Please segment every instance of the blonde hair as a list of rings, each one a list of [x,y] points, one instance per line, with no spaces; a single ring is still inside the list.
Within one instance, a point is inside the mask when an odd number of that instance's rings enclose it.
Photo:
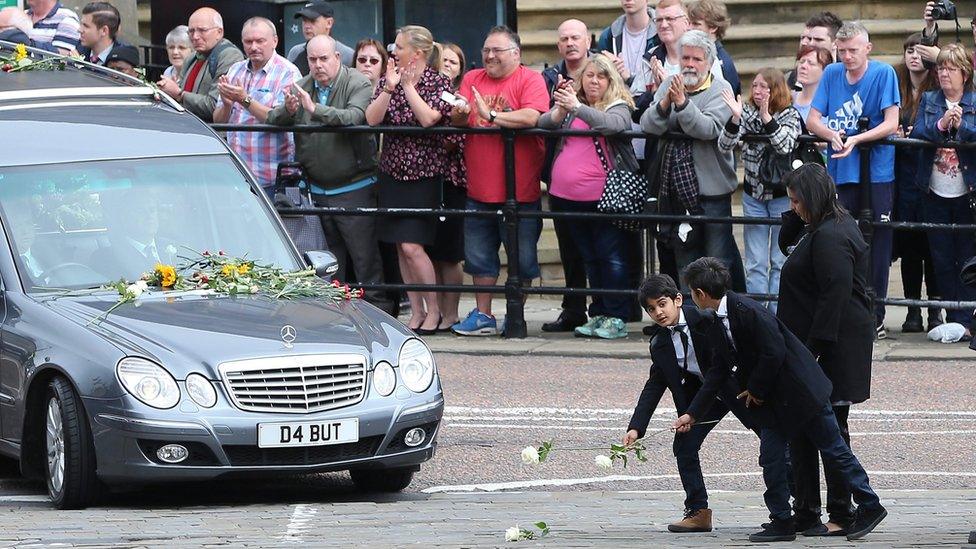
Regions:
[[[937,66],[947,65],[953,67],[958,68],[963,72],[964,78],[964,89],[968,90],[972,89],[973,83],[973,74],[974,70],[970,56],[963,45],[955,43],[951,43],[942,48],[937,58],[936,62]]]
[[[407,38],[409,46],[421,52],[426,56],[429,56],[435,48],[435,46],[432,34],[427,28],[416,25],[407,25],[398,29],[397,34],[404,34]]]
[[[635,108],[633,97],[628,87],[608,57],[602,54],[597,54],[589,57],[580,70],[574,87],[581,102],[599,110],[605,110],[611,105],[619,101],[625,102],[631,109]],[[583,75],[592,64],[598,73],[608,78],[608,87],[603,97],[593,105],[588,104],[582,84]]]

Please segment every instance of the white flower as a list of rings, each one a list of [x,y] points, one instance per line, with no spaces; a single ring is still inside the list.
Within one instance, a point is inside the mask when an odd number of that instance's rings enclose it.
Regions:
[[[508,542],[519,541],[521,534],[521,530],[518,526],[514,526],[507,529],[505,533],[505,540]]]
[[[596,466],[607,470],[612,469],[612,461],[610,457],[603,455],[596,456],[594,461]]]
[[[540,464],[540,457],[537,448],[531,446],[527,446],[522,450],[521,455],[522,462],[525,464]]]
[[[138,282],[127,286],[126,291],[134,297],[139,297],[146,288],[145,284],[140,285]]]

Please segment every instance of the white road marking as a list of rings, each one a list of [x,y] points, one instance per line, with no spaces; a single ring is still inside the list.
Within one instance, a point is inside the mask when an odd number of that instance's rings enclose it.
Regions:
[[[596,426],[552,425],[528,425],[497,423],[455,423],[447,419],[445,423],[452,429],[464,428],[526,430],[558,431],[604,431],[613,432],[624,430],[620,425]],[[969,435],[976,434],[976,430],[925,430],[903,431],[855,431],[850,432],[851,437],[876,436],[918,436],[941,435]],[[731,435],[755,435],[752,431],[741,429],[713,429],[710,434]]]
[[[7,496],[0,496],[0,502],[23,503],[43,502],[48,503],[51,501],[48,495],[11,495]]]
[[[280,542],[291,543],[304,543],[302,536],[303,531],[308,528],[308,524],[317,512],[317,508],[311,505],[305,504],[296,504],[286,530],[284,534],[278,538]]]
[[[445,418],[454,415],[483,416],[487,415],[522,416],[556,415],[561,416],[585,416],[596,417],[609,415],[630,416],[633,412],[633,408],[567,408],[545,407],[485,407],[445,406]],[[896,417],[922,416],[945,417],[963,417],[976,418],[976,411],[970,410],[891,410],[861,409],[855,406],[850,409],[850,417],[867,416]],[[674,417],[677,411],[673,408],[659,407],[655,412],[654,416]]]
[[[667,475],[612,475],[600,477],[541,479],[525,481],[511,481],[507,482],[436,486],[424,489],[423,493],[475,492],[479,491],[488,492],[516,490],[535,487],[555,486],[560,487],[628,481],[653,480],[681,480],[677,474]],[[869,477],[885,476],[908,477],[906,476],[976,478],[976,472],[915,471],[868,471]],[[704,474],[704,478],[727,478],[760,477],[762,472],[723,473]]]

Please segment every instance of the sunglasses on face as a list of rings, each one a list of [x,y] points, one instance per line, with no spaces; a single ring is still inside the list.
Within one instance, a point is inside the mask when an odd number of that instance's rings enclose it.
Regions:
[[[377,65],[381,63],[382,59],[378,58],[364,56],[360,56],[356,58],[358,64],[362,64]]]

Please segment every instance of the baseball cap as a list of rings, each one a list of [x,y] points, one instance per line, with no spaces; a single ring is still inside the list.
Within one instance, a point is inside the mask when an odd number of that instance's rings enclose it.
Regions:
[[[109,62],[116,61],[123,61],[135,67],[140,66],[140,58],[138,50],[133,46],[115,46],[112,50],[106,60],[106,66]]]
[[[334,17],[334,8],[328,2],[320,1],[314,1],[306,4],[301,10],[296,13],[295,18],[305,18],[313,20],[321,16],[328,17]]]

